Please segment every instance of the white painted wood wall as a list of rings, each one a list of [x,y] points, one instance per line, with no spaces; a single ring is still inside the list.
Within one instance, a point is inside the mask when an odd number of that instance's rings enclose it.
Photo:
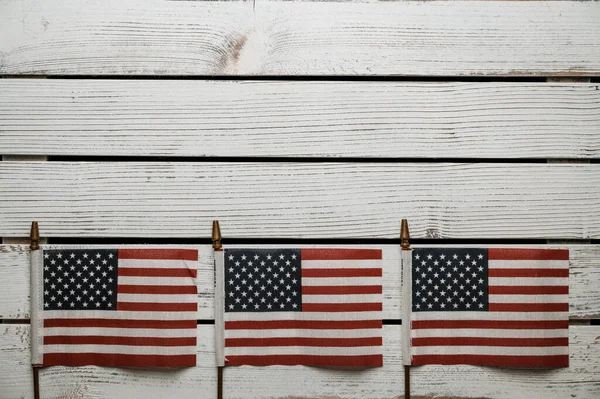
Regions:
[[[33,379],[29,361],[29,264],[26,238],[31,220],[39,220],[42,237],[50,244],[185,244],[199,249],[199,285],[198,368],[175,371],[53,367],[40,371],[40,393],[42,398],[216,398],[213,338],[213,276],[209,241],[211,221],[219,218],[226,243],[276,243],[278,238],[295,245],[370,245],[384,248],[385,367],[361,371],[293,367],[227,368],[224,373],[224,398],[398,398],[404,395],[400,326],[401,313],[398,239],[400,218],[409,218],[412,235],[420,245],[516,245],[571,249],[570,298],[570,368],[557,370],[522,370],[460,366],[425,366],[412,368],[411,395],[421,398],[600,398],[600,2],[488,1],[385,2],[94,0],[0,0],[0,209],[0,387],[0,398],[33,398]]]

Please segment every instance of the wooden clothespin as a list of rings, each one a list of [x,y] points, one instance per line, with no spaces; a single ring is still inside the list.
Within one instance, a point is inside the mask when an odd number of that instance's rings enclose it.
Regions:
[[[407,219],[402,219],[401,224],[401,233],[400,235],[401,241],[400,245],[403,251],[410,250],[410,236]],[[405,391],[404,396],[405,399],[410,399],[410,366],[405,364],[404,369],[404,387]],[[410,320],[405,317],[404,323],[410,323]],[[405,335],[401,338],[404,339],[411,339]],[[403,356],[410,356],[410,353],[404,353]],[[410,284],[410,282],[404,280],[404,284]],[[411,313],[405,312],[405,315]],[[403,306],[407,306],[406,302]]]

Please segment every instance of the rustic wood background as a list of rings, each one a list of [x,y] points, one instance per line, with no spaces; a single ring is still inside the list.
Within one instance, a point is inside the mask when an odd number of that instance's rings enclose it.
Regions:
[[[213,279],[210,222],[219,218],[226,243],[346,246],[368,245],[384,248],[384,368],[356,371],[299,367],[227,368],[224,373],[224,398],[293,399],[399,398],[404,396],[400,327],[401,313],[398,235],[400,219],[408,217],[415,245],[510,245],[570,248],[570,368],[555,370],[523,370],[461,366],[412,367],[412,398],[599,398],[600,389],[600,2],[490,1],[329,1],[0,0],[0,238],[0,398],[33,398],[33,379],[29,357],[29,263],[26,237],[32,220],[39,220],[43,241],[49,245],[183,245],[199,249],[199,283],[198,368],[174,371],[52,367],[39,372],[42,398],[215,398]]]

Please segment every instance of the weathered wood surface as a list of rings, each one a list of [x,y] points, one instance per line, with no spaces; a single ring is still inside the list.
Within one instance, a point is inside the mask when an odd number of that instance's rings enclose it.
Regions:
[[[525,247],[555,248],[568,248],[570,252],[570,319],[585,319],[600,318],[600,268],[596,267],[600,260],[600,245],[570,245],[534,246],[530,245]],[[0,250],[0,319],[29,319],[29,265],[28,248],[24,245],[1,245]],[[338,245],[334,247],[360,247],[383,248],[383,271],[384,319],[401,320],[402,304],[400,293],[401,278],[400,273],[400,250],[398,245]],[[190,246],[177,246],[199,249],[198,280],[198,289],[199,319],[214,320],[214,279],[212,249],[210,245]],[[60,246],[46,246],[54,249]]]
[[[167,397],[188,398],[216,398],[216,372],[214,352],[214,327],[209,325],[200,325],[198,329],[197,367],[178,370],[147,370],[131,368],[106,368],[89,366],[72,368],[60,366],[40,369],[40,392],[42,398],[163,398]],[[30,355],[29,325],[0,325],[0,389],[0,398],[33,398],[33,386]]]
[[[522,370],[465,366],[431,366],[413,367],[411,371],[413,396],[474,398],[479,397],[508,398],[534,398],[547,399],[571,397],[581,399],[596,399],[600,393],[600,326],[570,326],[570,368],[554,370]],[[224,371],[224,399],[290,398],[400,398],[403,393],[403,368],[401,360],[400,326],[384,326],[384,368],[356,371],[302,367],[230,367]],[[57,367],[43,369],[40,373],[40,387],[43,398],[106,398],[110,397],[149,398],[175,397],[182,398],[216,398],[213,338],[213,326],[198,325],[198,367],[171,372],[127,369],[88,367],[73,368]],[[0,362],[3,371],[0,375],[0,398],[33,398],[31,369],[29,365],[29,325],[2,325],[0,329]]]
[[[97,80],[38,80],[0,79],[0,147],[5,154],[160,156],[338,157],[481,158],[600,158],[600,92],[598,84],[389,82],[333,82]]]
[[[104,74],[205,75],[420,75],[430,76],[483,75],[505,76],[600,75],[599,6],[592,2],[458,2],[444,1],[431,3],[399,2],[256,2],[174,2],[163,0],[75,0],[5,0],[0,3],[3,26],[0,42],[0,74]]]
[[[225,237],[362,238],[372,237],[397,238],[400,218],[410,219],[413,238],[540,238],[581,239],[600,237],[600,164],[569,164],[329,163],[252,163],[52,162],[0,162],[0,236],[27,236],[31,220],[39,220],[42,237],[66,236],[210,237],[211,220],[219,218]]]

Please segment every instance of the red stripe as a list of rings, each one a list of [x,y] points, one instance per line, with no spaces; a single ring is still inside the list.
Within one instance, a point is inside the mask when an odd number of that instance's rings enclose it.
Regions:
[[[134,337],[103,336],[44,336],[44,345],[55,345],[59,344],[76,345],[96,344],[97,345],[116,345],[139,346],[196,346],[196,337],[178,338]]]
[[[568,337],[558,338],[494,338],[472,337],[453,337],[449,338],[435,337],[433,338],[412,338],[412,346],[488,346],[511,347],[541,347],[568,346]]]
[[[302,312],[349,312],[372,311],[382,311],[382,304],[380,303],[311,303],[302,304]]]
[[[383,359],[382,355],[337,356],[301,355],[265,355],[263,356],[227,356],[226,365],[253,365],[257,366],[278,365],[295,365],[318,366],[351,367],[379,367],[383,366]]]
[[[569,307],[568,303],[489,303],[488,311],[503,312],[569,312]]]
[[[183,311],[196,311],[198,306],[197,303],[154,303],[146,302],[148,303],[132,302],[117,302],[117,310],[136,311]]]
[[[151,259],[174,260],[183,260],[198,261],[198,251],[191,249],[118,249],[118,259]]]
[[[446,365],[455,364],[485,365],[490,366],[521,367],[568,367],[569,363],[569,359],[568,355],[536,356],[514,356],[492,355],[417,355],[412,357],[411,365],[438,364],[442,364]]]
[[[382,337],[354,338],[316,338],[294,337],[286,337],[284,338],[231,338],[225,339],[225,347],[261,347],[284,346],[301,346],[324,347],[348,347],[371,346],[382,346]]]
[[[511,294],[530,295],[553,294],[568,294],[568,286],[489,286],[489,294]]]
[[[382,277],[382,268],[374,268],[370,269],[366,268],[357,268],[337,269],[333,268],[311,269],[306,269],[302,268],[302,277],[369,277],[367,276]]]
[[[132,268],[118,267],[118,276],[131,276],[154,277],[191,277],[196,278],[197,270],[185,268]]]
[[[92,319],[79,319],[60,318],[56,319],[44,319],[44,328],[61,327],[71,327],[75,328],[80,327],[117,328],[130,328],[161,329],[197,329],[197,324],[196,320],[151,320],[115,319],[102,319],[98,318]]]
[[[364,286],[302,286],[302,295],[336,295],[359,294],[382,294],[382,285],[366,285]]]
[[[569,269],[545,269],[541,268],[529,269],[509,268],[503,269],[497,269],[489,268],[488,273],[489,277],[569,277]]]
[[[163,294],[167,295],[172,294],[197,294],[197,286],[168,286],[146,285],[123,285],[119,284],[118,287],[118,293],[129,294]]]
[[[520,249],[512,248],[514,249],[502,248],[488,248],[488,260],[569,260],[569,250],[557,249]]]
[[[344,249],[322,248],[303,248],[301,251],[301,259],[304,260],[378,260],[382,259],[382,250],[378,249]]]
[[[298,320],[272,320],[268,321],[225,321],[225,330],[240,330],[295,329],[314,329],[318,330],[327,329],[369,329],[382,328],[382,320],[362,320],[340,321],[320,321]]]
[[[93,353],[52,353],[43,355],[43,362],[44,366],[62,365],[69,366],[75,366],[92,365],[110,367],[191,367],[196,366],[196,355],[137,355],[115,354]]]
[[[515,329],[519,330],[524,329],[568,329],[568,320],[541,320],[537,321],[529,320],[420,320],[411,322],[411,329]]]

